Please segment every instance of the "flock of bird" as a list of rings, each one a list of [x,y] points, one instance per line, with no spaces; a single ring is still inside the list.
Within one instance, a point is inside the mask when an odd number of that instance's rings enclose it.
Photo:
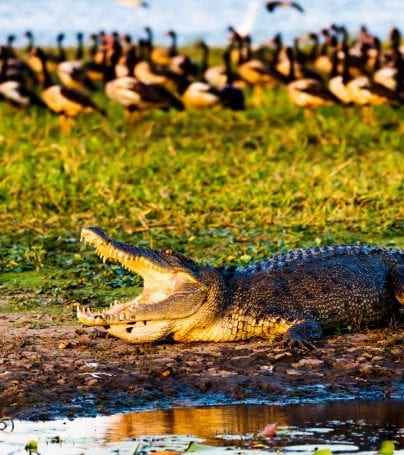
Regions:
[[[251,36],[241,36],[233,27],[229,27],[229,42],[223,53],[223,65],[210,66],[210,49],[203,40],[195,44],[200,53],[199,62],[195,61],[178,49],[176,32],[169,30],[171,44],[165,48],[154,45],[152,29],[145,27],[144,37],[136,42],[127,34],[122,36],[116,32],[109,34],[102,32],[90,35],[91,45],[85,49],[83,33],[77,33],[77,49],[67,52],[63,46],[64,34],[58,34],[56,51],[50,53],[35,45],[32,32],[26,31],[27,47],[17,51],[14,47],[15,36],[9,36],[7,42],[0,47],[0,100],[21,108],[38,105],[60,115],[65,129],[70,129],[70,120],[83,112],[97,112],[106,116],[105,111],[92,100],[91,92],[102,89],[108,98],[123,106],[127,114],[152,109],[172,109],[182,110],[187,107],[206,108],[218,105],[234,110],[245,109],[245,91],[252,89],[254,102],[259,102],[261,91],[285,85],[291,101],[304,108],[314,108],[338,103],[347,106],[353,104],[359,105],[402,104],[404,100],[403,52],[400,32],[397,28],[391,29],[388,42],[383,47],[379,38],[370,34],[364,25],[356,39],[352,41],[345,26],[332,25],[315,33],[295,39],[293,46],[284,46],[280,34],[257,48],[252,48]],[[298,9],[295,3],[269,2],[268,10],[275,3],[281,3]]]

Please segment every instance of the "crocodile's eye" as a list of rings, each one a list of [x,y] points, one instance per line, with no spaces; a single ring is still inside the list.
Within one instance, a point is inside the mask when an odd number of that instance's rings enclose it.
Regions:
[[[172,255],[173,254],[173,250],[169,248],[161,250],[164,251],[162,252],[168,255]]]

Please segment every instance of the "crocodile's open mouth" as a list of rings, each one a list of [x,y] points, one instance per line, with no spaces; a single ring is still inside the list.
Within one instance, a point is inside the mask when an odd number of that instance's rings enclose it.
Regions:
[[[99,227],[87,227],[82,229],[81,237],[84,242],[94,246],[98,255],[105,261],[117,262],[130,271],[140,274],[144,280],[144,284],[141,294],[135,298],[126,302],[113,305],[108,309],[100,311],[94,311],[89,308],[77,306],[77,317],[84,325],[99,326],[106,326],[133,323],[140,321],[158,320],[165,321],[175,318],[169,314],[164,314],[164,302],[177,295],[183,295],[200,290],[196,277],[190,266],[194,264],[191,260],[170,250],[152,250],[144,248],[140,248],[114,240],[110,237]],[[181,316],[181,310],[177,315]]]

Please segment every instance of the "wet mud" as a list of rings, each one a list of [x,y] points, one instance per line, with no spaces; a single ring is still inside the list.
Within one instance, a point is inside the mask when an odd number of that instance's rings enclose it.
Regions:
[[[131,345],[106,335],[102,330],[82,327],[69,316],[62,320],[43,313],[0,314],[0,416],[37,420],[106,414],[137,409],[156,409],[243,402],[285,404],[327,400],[364,398],[378,400],[386,398],[403,399],[404,394],[401,382],[403,375],[403,323],[387,328],[367,330],[352,334],[333,335],[324,339],[313,352],[289,351],[280,345],[262,341],[230,343],[166,343],[143,345]]]

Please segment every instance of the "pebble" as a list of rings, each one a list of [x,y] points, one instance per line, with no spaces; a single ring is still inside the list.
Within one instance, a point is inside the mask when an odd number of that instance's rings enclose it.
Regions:
[[[294,363],[291,365],[295,368],[309,367],[310,368],[319,368],[323,366],[325,362],[323,360],[311,358],[304,358],[299,361],[300,362]]]
[[[380,361],[384,360],[384,357],[382,356],[375,356],[370,359],[374,362]]]
[[[360,365],[359,370],[361,374],[366,374],[364,375],[370,374],[374,372],[374,367],[370,364],[363,364],[365,365]]]
[[[286,372],[287,375],[292,376],[301,376],[303,373],[302,372],[295,369],[288,369]]]
[[[373,355],[367,352],[366,352],[362,354],[362,356],[369,360],[373,358]]]
[[[61,349],[66,349],[72,347],[72,344],[68,341],[62,341],[64,342],[60,342],[58,346],[60,350]]]
[[[338,367],[344,370],[353,370],[358,368],[360,364],[359,362],[347,362],[344,364],[339,363]]]
[[[291,353],[287,352],[283,352],[276,354],[274,357],[274,361],[280,360],[281,359],[287,356],[290,357],[291,355]]]
[[[404,355],[404,352],[401,348],[397,346],[397,347],[392,348],[390,352],[393,356],[397,357],[401,356],[402,352]]]

